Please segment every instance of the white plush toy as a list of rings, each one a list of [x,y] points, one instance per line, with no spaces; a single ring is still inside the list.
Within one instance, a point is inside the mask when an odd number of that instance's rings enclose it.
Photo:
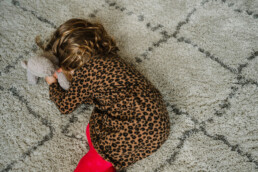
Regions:
[[[37,81],[39,77],[41,77],[52,76],[59,67],[57,66],[58,62],[58,59],[53,55],[47,52],[45,52],[40,55],[39,55],[32,57],[26,61],[22,61],[21,63],[22,67],[26,69],[27,71],[27,78],[29,83],[34,85],[37,84]],[[65,73],[59,72],[61,73],[57,73],[59,85],[65,90],[68,90],[70,86],[70,84],[65,75],[63,74]]]

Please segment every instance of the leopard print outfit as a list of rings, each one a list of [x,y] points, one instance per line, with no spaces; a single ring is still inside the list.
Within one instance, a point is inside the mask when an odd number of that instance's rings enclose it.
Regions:
[[[154,152],[167,140],[170,130],[170,125],[168,112],[159,91],[140,73],[131,65],[127,64],[122,58],[116,57],[97,57],[90,60],[83,66],[79,69],[75,70],[73,76],[70,87],[68,91],[63,90],[58,83],[54,83],[49,86],[49,95],[51,100],[53,100],[62,114],[66,114],[70,113],[79,105],[83,103],[95,105],[89,121],[90,127],[90,136],[94,147],[99,154],[106,160],[112,163],[118,171],[150,155]]]

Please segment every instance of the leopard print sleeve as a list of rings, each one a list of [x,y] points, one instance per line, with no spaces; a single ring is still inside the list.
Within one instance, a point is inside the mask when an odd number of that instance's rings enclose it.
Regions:
[[[49,87],[49,96],[52,101],[56,104],[61,114],[68,114],[75,110],[81,103],[93,104],[93,101],[91,97],[90,79],[87,75],[87,72],[81,70],[79,71],[75,71],[71,83],[69,90],[65,90],[57,83],[52,83]],[[89,79],[84,79],[87,78]]]

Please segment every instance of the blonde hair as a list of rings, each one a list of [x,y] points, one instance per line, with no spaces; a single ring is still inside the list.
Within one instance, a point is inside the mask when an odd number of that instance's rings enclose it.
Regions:
[[[45,51],[51,51],[59,60],[59,65],[63,70],[70,71],[79,68],[87,62],[88,60],[97,56],[102,56],[116,55],[118,50],[119,50],[113,38],[108,35],[102,24],[96,23],[90,23],[89,21],[82,19],[78,19],[74,18],[67,21],[58,27],[51,38],[49,42],[45,48]]]

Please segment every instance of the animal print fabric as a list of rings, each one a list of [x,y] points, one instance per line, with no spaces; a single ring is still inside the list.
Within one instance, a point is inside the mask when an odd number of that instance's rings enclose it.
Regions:
[[[112,163],[118,171],[150,155],[154,152],[167,140],[170,130],[170,123],[167,110],[160,93],[146,78],[131,65],[127,63],[120,57],[97,57],[90,60],[81,68],[74,71],[73,78],[71,82],[71,86],[68,91],[63,90],[58,83],[54,83],[49,86],[49,91],[50,99],[53,100],[62,114],[66,114],[70,113],[79,105],[83,103],[91,104],[95,105],[89,121],[92,141],[94,147],[99,154],[106,160]]]

